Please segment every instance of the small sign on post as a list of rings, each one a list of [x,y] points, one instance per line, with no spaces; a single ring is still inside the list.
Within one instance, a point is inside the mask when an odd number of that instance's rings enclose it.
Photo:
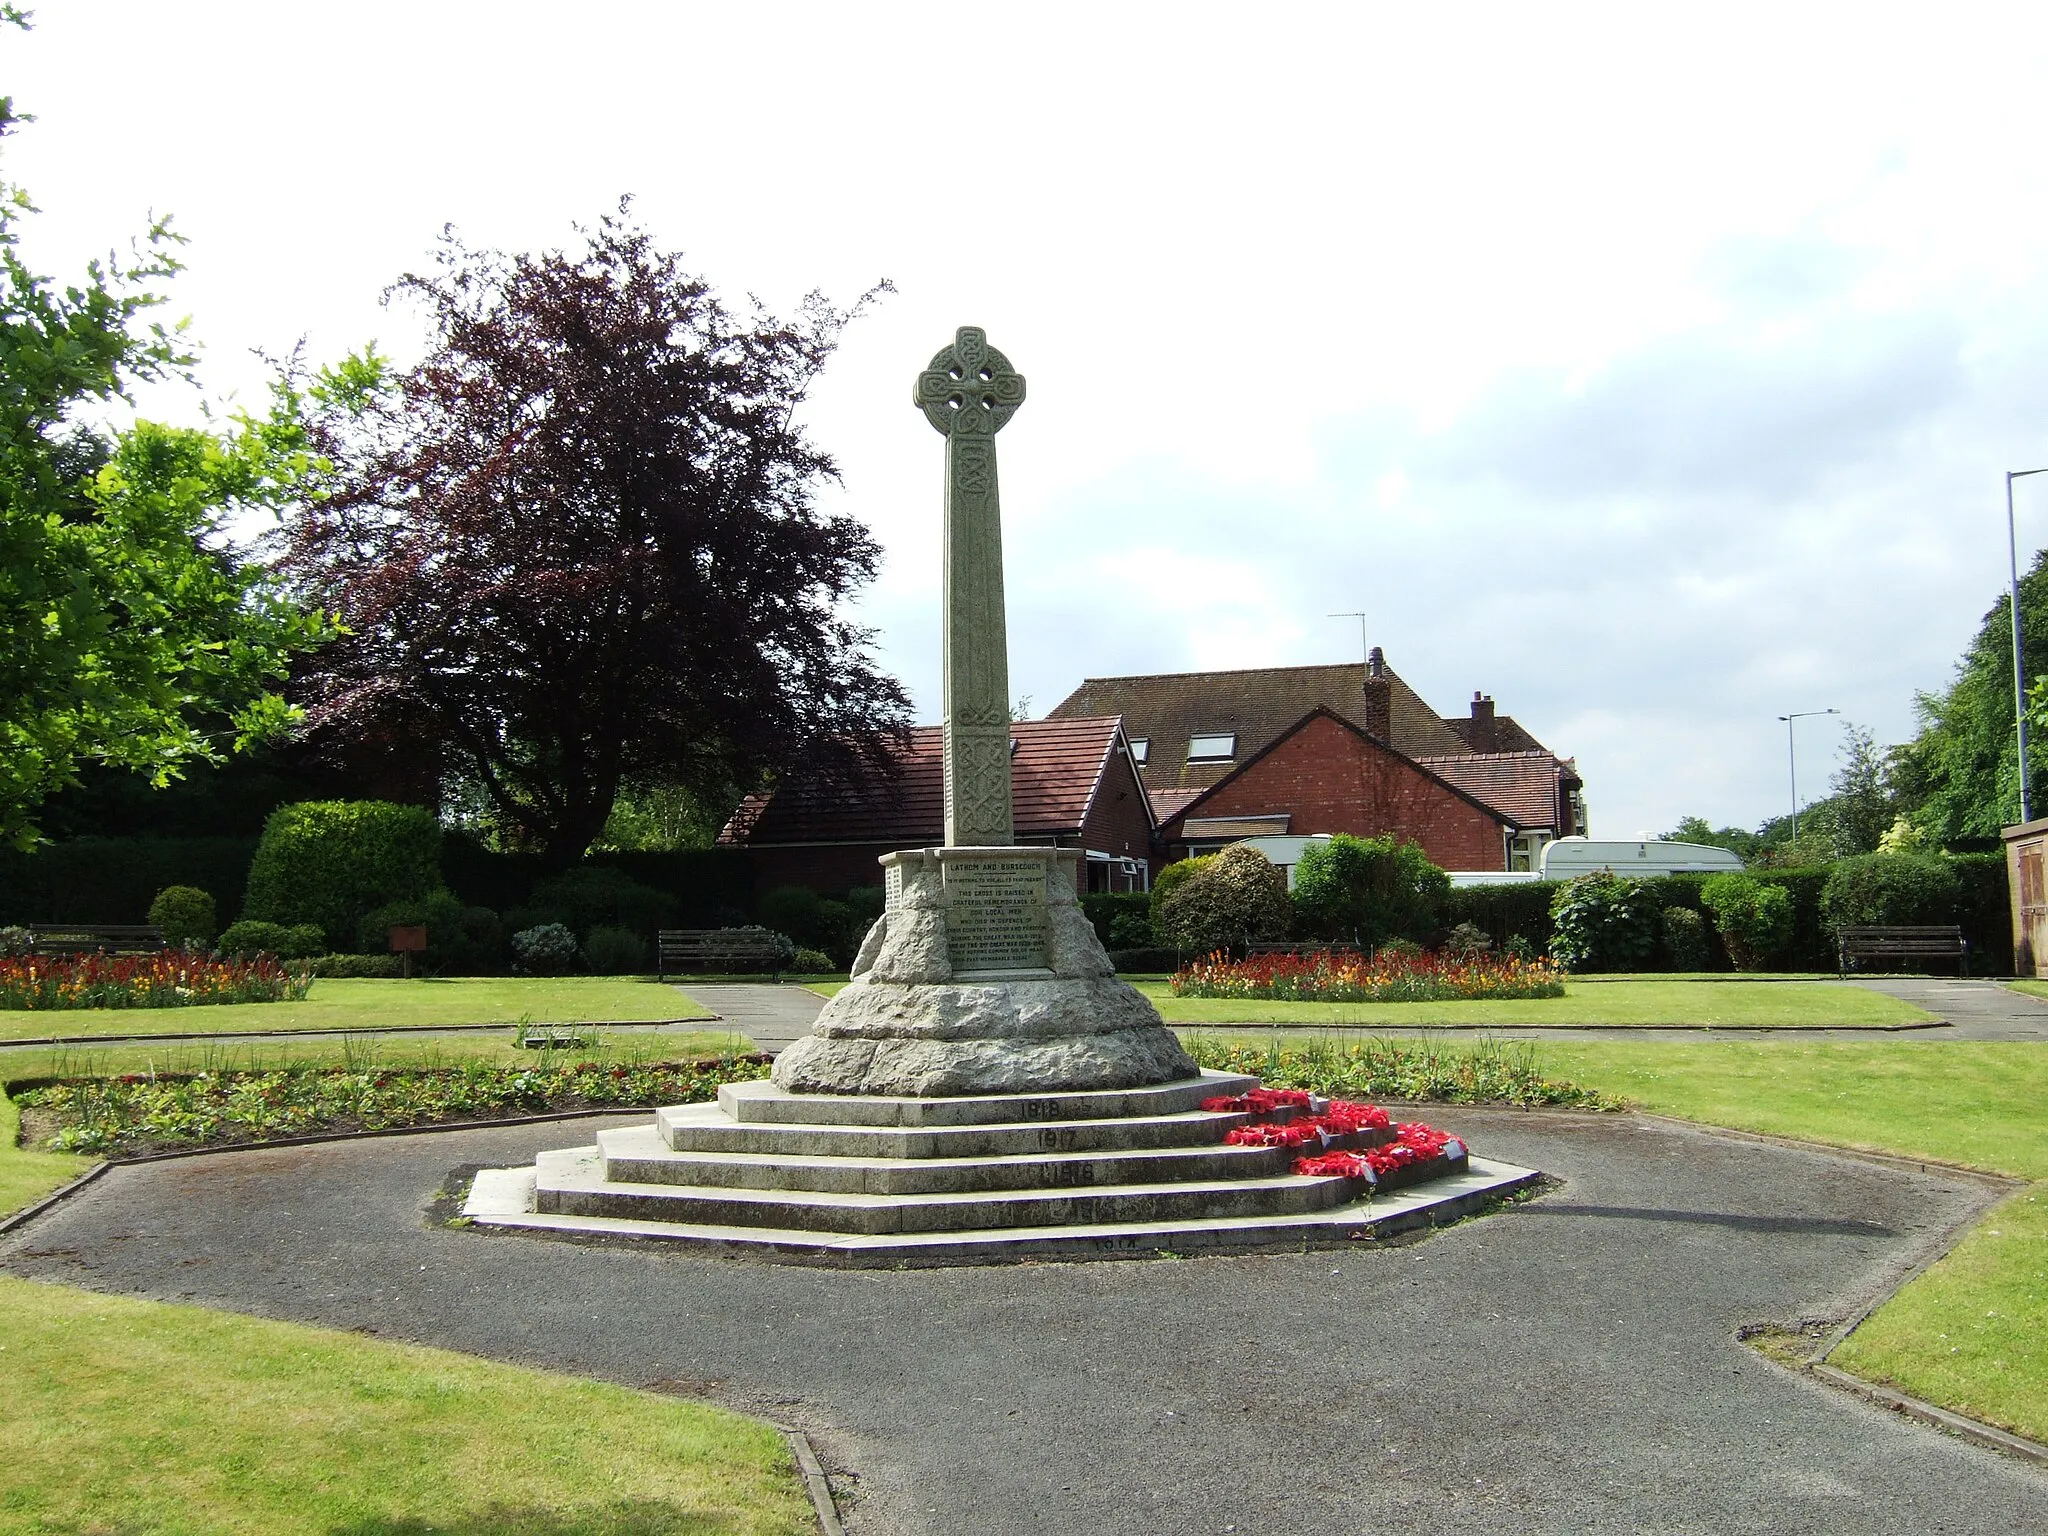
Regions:
[[[410,964],[412,953],[423,952],[427,944],[427,928],[423,925],[393,925],[388,929],[389,949],[401,957],[403,978],[409,979],[411,974]]]

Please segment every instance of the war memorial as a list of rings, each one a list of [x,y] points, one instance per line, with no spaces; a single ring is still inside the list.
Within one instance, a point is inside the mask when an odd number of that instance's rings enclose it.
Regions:
[[[658,1109],[650,1124],[600,1132],[595,1145],[542,1154],[532,1168],[487,1170],[477,1177],[465,1211],[478,1225],[681,1241],[730,1253],[854,1263],[950,1263],[1338,1242],[1450,1219],[1536,1179],[1535,1172],[1473,1157],[1457,1141],[1405,1178],[1296,1172],[1301,1152],[1389,1143],[1386,1125],[1317,1130],[1317,1141],[1246,1139],[1242,1127],[1315,1121],[1321,1104],[1272,1103],[1255,1078],[1201,1071],[1141,992],[1120,980],[1077,899],[1077,851],[1016,844],[1012,818],[1009,693],[996,435],[1024,403],[1026,382],[978,328],[964,326],[917,377],[912,401],[944,439],[944,845],[885,855],[886,907],[858,952],[849,982],[775,1063],[771,1080],[722,1087],[717,1102]]]

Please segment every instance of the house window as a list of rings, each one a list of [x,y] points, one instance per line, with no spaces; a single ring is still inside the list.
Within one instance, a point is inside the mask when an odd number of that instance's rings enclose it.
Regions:
[[[1149,748],[1149,739],[1142,737],[1129,739],[1129,749],[1132,760],[1142,767],[1148,760]]]
[[[1192,736],[1189,743],[1188,758],[1189,762],[1212,761],[1227,761],[1235,758],[1235,732],[1198,735]]]

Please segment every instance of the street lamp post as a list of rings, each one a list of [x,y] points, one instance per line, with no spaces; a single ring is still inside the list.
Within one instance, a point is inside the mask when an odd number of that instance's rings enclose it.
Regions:
[[[2005,472],[2009,543],[2011,610],[2020,810],[2020,822],[2031,821],[2031,805],[2028,781],[2028,752],[2022,634],[2013,487],[2014,479],[2048,472],[2048,468]]]
[[[1792,840],[1796,844],[1799,834],[1799,804],[1796,785],[1796,750],[1794,744],[1794,723],[1798,719],[1812,716],[1835,715],[1840,712],[1837,708],[1796,712],[1777,717],[1788,725],[1788,764],[1790,769],[1792,804]]]

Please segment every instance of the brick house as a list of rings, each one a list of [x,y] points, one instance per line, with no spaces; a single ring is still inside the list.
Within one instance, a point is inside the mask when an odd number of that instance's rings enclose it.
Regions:
[[[1047,717],[1121,715],[1134,759],[1140,764],[1161,835],[1157,863],[1259,834],[1396,833],[1420,844],[1438,865],[1452,870],[1531,869],[1544,842],[1587,831],[1581,782],[1570,758],[1559,758],[1484,694],[1475,693],[1469,717],[1442,718],[1387,665],[1377,646],[1364,663],[1087,680]]]
[[[795,884],[829,894],[882,883],[878,857],[902,849],[940,845],[944,837],[943,750],[939,726],[913,728],[893,778],[858,789],[792,783],[746,799],[719,836],[719,844],[747,850],[757,891]],[[1148,890],[1155,825],[1151,805],[1117,718],[1022,721],[1012,725],[1012,793],[1017,843],[1084,849],[1080,878],[1083,891]]]

